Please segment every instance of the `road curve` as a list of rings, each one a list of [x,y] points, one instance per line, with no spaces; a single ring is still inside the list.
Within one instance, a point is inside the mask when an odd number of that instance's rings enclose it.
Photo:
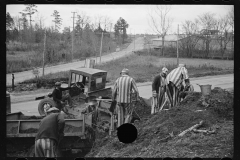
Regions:
[[[230,74],[226,75],[210,76],[204,77],[192,78],[191,81],[194,87],[194,89],[196,92],[200,92],[200,88],[197,84],[203,85],[207,84],[211,84],[212,85],[212,89],[215,87],[220,87],[224,89],[233,89],[234,84],[233,77],[234,77],[233,74]],[[37,101],[32,101],[17,103],[12,104],[11,111],[12,112],[21,112],[27,115],[39,115],[37,108],[38,106],[39,100]],[[145,83],[141,83],[137,84],[139,92],[141,97],[147,98],[147,99],[151,97],[152,93],[151,88],[151,82],[147,82]]]
[[[143,37],[136,38],[135,43],[135,45],[133,41],[126,49],[118,52],[114,52],[107,55],[102,56],[101,61],[101,63],[107,62],[124,56],[133,53],[132,51],[142,50],[143,48],[144,41]],[[49,67],[45,67],[45,71],[44,69],[45,74],[53,73],[61,71],[66,71],[75,68],[83,67],[85,62],[84,59],[83,61],[79,61],[65,64],[62,64],[54,66]],[[28,71],[14,73],[14,78],[15,76],[14,82],[17,83],[21,82],[28,79],[34,78],[34,76],[32,72],[32,70]],[[12,74],[7,74],[6,77],[6,81],[7,85],[11,85],[12,81]],[[42,68],[39,68],[39,75],[42,75]],[[98,56],[97,61],[98,64],[100,62],[100,58]]]

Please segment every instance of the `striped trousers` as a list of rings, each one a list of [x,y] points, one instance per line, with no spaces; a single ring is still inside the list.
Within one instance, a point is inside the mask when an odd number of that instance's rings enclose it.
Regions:
[[[132,113],[132,109],[130,105],[130,103],[118,103],[117,107],[118,119],[118,126],[119,128],[122,124],[126,123],[129,123],[131,121]]]
[[[35,141],[35,157],[56,157],[56,144],[54,140],[50,139],[39,139]]]
[[[166,87],[166,91],[168,98],[170,102],[171,107],[174,107],[175,106],[180,102],[179,89],[170,81],[168,85]]]

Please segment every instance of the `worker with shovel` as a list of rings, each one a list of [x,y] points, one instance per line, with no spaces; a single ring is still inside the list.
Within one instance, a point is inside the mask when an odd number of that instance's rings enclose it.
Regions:
[[[183,80],[185,80],[189,79],[188,72],[185,64],[179,64],[179,66],[171,71],[167,76],[166,81],[167,81],[166,90],[167,95],[170,102],[170,106],[173,107],[177,105],[180,101],[180,96],[179,96],[181,85],[182,87]]]
[[[159,110],[165,101],[166,84],[166,78],[168,71],[169,70],[165,67],[163,67],[161,73],[154,77],[154,79],[152,83],[152,103],[151,114],[153,114],[157,112],[157,108],[159,108]]]
[[[39,129],[35,139],[35,157],[56,157],[57,155],[57,150],[60,142],[64,136],[64,130],[65,124],[64,115],[60,110],[55,107],[47,108],[46,107],[45,111],[47,114],[47,116],[42,119],[39,125]]]
[[[121,71],[121,77],[118,78],[115,83],[112,94],[112,101],[117,101],[117,108],[116,108],[118,115],[118,127],[119,127],[124,123],[130,123],[132,114],[132,109],[133,109],[131,105],[132,97],[131,98],[132,93],[134,93],[138,100],[139,94],[135,81],[132,77],[129,76],[129,70],[125,68]]]

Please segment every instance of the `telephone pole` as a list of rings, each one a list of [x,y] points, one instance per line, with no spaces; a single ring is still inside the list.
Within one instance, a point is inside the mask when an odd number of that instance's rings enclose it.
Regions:
[[[44,38],[44,42],[43,55],[43,67],[42,76],[44,76],[44,72],[45,62],[45,55],[46,41],[46,30],[45,28]]]
[[[74,44],[74,24],[75,20],[74,22],[75,14],[77,12],[71,12],[73,13],[73,17],[70,18],[73,18],[73,25],[72,38],[72,60],[73,62],[73,58]]]
[[[101,40],[100,53],[100,64],[101,62],[101,58],[102,50],[102,46],[103,36],[103,32],[102,30]]]

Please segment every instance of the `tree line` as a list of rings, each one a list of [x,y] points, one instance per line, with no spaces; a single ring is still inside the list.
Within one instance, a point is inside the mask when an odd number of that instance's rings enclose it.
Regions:
[[[234,51],[234,9],[233,5],[226,15],[216,17],[215,13],[207,12],[202,14],[197,17],[193,20],[186,20],[180,24],[181,33],[179,36],[180,41],[179,42],[179,50],[180,54],[189,57],[193,57],[195,53],[204,57],[209,57],[211,53],[215,53],[219,54],[223,58],[224,55],[229,53],[233,55]],[[171,10],[171,6],[166,6],[157,6],[149,12],[149,24],[153,31],[161,37],[162,39],[161,55],[164,56],[164,52],[165,44],[166,43],[165,38],[169,31],[172,26],[172,23],[174,20],[169,14]],[[176,30],[175,34],[178,34]]]
[[[98,16],[93,19],[91,18],[83,12],[76,15],[75,19],[74,26],[64,27],[62,31],[61,30],[62,25],[63,21],[58,11],[54,10],[51,16],[54,25],[50,26],[45,26],[44,21],[45,17],[38,15],[34,20],[33,16],[38,13],[37,6],[33,4],[27,4],[25,9],[16,16],[12,17],[8,11],[6,14],[6,36],[7,46],[7,50],[24,51],[29,51],[34,50],[39,52],[39,55],[42,55],[44,39],[46,33],[46,62],[50,63],[53,61],[61,61],[61,59],[71,59],[72,43],[74,47],[73,52],[74,58],[78,58],[96,56],[98,55],[100,48],[100,43],[102,34],[103,36],[103,52],[109,52],[113,51],[118,46],[126,43],[127,35],[126,29],[127,29],[129,25],[121,16],[115,25],[109,17],[105,16]]]

